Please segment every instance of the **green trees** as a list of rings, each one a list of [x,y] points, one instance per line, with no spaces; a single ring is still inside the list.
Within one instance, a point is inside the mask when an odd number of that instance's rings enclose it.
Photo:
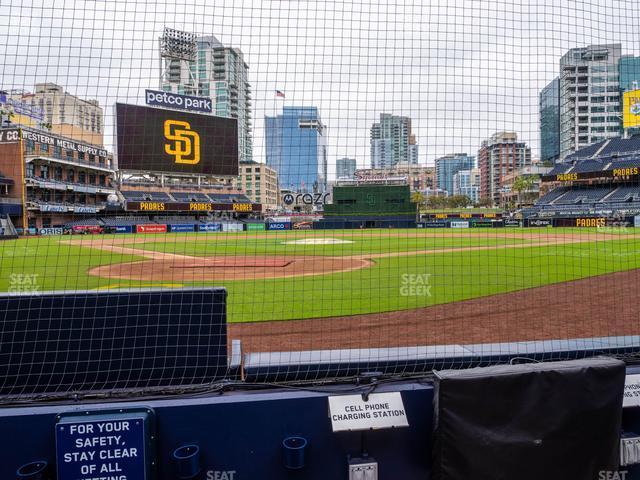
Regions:
[[[470,198],[464,195],[452,195],[454,196],[444,197],[435,196],[429,197],[426,201],[426,205],[428,209],[441,209],[464,208],[472,205],[472,202]]]
[[[526,194],[531,192],[538,179],[538,176],[529,175],[525,176],[520,174],[514,181],[512,187],[513,191],[517,192],[518,196],[518,206],[522,206],[523,194],[524,194],[526,198]]]

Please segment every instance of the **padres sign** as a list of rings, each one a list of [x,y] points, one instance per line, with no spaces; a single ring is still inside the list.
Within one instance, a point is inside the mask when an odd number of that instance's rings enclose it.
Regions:
[[[116,121],[118,164],[120,170],[151,172],[186,173],[222,176],[238,176],[238,137],[237,120],[209,115],[118,103],[116,107]]]

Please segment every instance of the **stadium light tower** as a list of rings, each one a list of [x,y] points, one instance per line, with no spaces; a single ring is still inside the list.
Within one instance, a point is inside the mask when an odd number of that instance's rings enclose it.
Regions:
[[[194,74],[189,67],[189,63],[196,60],[197,51],[196,34],[177,30],[171,28],[165,27],[163,34],[159,40],[159,44],[161,63],[160,67],[161,69],[160,86],[167,83],[183,84],[185,88],[185,93],[189,94],[195,91],[197,86],[197,81]],[[188,79],[182,79],[183,71],[188,75]]]

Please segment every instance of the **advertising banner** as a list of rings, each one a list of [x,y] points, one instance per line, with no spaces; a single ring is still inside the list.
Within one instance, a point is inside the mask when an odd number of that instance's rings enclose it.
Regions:
[[[115,233],[124,234],[128,234],[133,233],[133,226],[131,225],[118,225],[120,226],[115,226]]]
[[[172,224],[170,225],[169,226],[169,231],[172,232],[195,232],[195,225],[193,224]]]
[[[21,130],[17,128],[10,129],[4,129],[0,130],[0,144],[11,143],[16,143],[20,142],[21,136]]]
[[[300,230],[312,230],[313,228],[313,222],[296,222],[294,223],[293,224],[293,229]]]
[[[63,233],[63,228],[59,228],[55,227],[57,228],[42,228],[39,230],[39,234],[44,236],[53,235],[62,235]]]
[[[446,222],[424,222],[418,224],[419,228],[445,228],[448,226]]]
[[[75,206],[73,209],[75,213],[90,213],[92,214],[97,213],[97,207],[91,206]]]
[[[477,220],[472,222],[471,222],[470,226],[473,228],[492,228],[494,223],[495,222],[493,222],[489,220]]]
[[[528,219],[526,223],[526,226],[531,227],[547,227],[552,226],[552,220],[550,219]]]
[[[247,223],[246,226],[246,230],[249,231],[264,231],[266,228],[264,223]]]
[[[9,97],[4,93],[0,93],[0,103],[10,108],[9,110],[18,115],[23,115],[34,119],[40,121],[44,120],[44,111],[37,106],[18,100]]]
[[[467,221],[451,221],[450,223],[450,227],[453,228],[469,228],[469,222]]]
[[[22,129],[22,137],[27,140],[31,140],[38,143],[43,143],[51,146],[58,147],[64,150],[70,150],[91,155],[107,157],[108,153],[107,150],[88,144],[75,142],[62,137],[55,136],[44,133],[40,131],[34,131],[27,129]]]
[[[62,205],[58,205],[40,204],[39,207],[41,212],[59,212],[59,213],[68,211],[67,207]]]
[[[239,223],[223,223],[222,226],[222,231],[227,232],[237,232],[244,231],[244,227],[243,224]]]
[[[522,225],[521,224],[520,220],[512,219],[505,219],[503,220],[505,228],[506,227],[519,227]]]
[[[219,223],[210,223],[208,224],[200,224],[198,227],[198,231],[201,232],[218,232],[222,231],[222,225]]]
[[[640,89],[628,91],[623,93],[623,127],[628,128],[640,126]]]
[[[136,233],[167,233],[167,224],[158,225],[160,224],[143,224],[141,225],[136,225]]]
[[[267,230],[291,230],[292,226],[291,222],[273,222],[267,224]]]
[[[236,119],[117,103],[116,108],[116,133],[118,165],[121,170],[149,171],[193,174],[238,176],[238,128]]]

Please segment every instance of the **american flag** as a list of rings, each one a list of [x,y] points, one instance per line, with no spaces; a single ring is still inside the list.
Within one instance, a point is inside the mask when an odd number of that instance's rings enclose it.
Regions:
[[[276,97],[280,97],[285,98],[285,96],[284,92],[280,91],[281,90],[276,90]]]

